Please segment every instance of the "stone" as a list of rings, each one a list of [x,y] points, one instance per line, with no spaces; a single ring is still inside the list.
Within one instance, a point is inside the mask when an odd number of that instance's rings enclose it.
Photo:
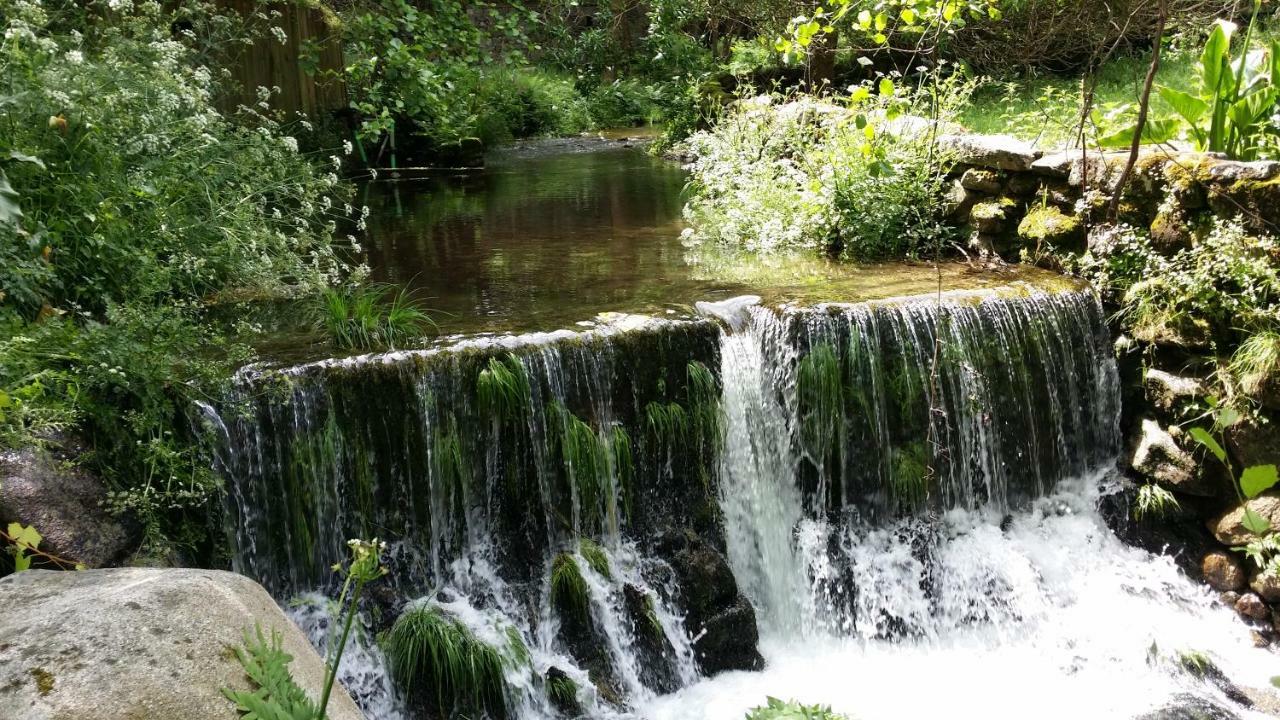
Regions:
[[[1268,603],[1280,603],[1280,575],[1273,573],[1266,573],[1256,572],[1250,581],[1249,585],[1250,589]]]
[[[223,571],[181,569],[119,568],[76,572],[31,570],[0,579],[0,607],[10,610],[0,614],[0,717],[36,720],[145,718],[193,720],[228,720],[237,717],[233,703],[223,695],[222,688],[250,689],[242,667],[230,648],[241,647],[245,633],[258,626],[281,633],[283,649],[295,658],[290,665],[295,682],[317,700],[322,689],[324,663],[303,635],[261,586],[246,577]],[[327,711],[330,720],[363,720],[363,716],[344,689],[335,685]]]
[[[989,195],[997,195],[1002,189],[1002,180],[1000,174],[994,171],[980,168],[971,168],[966,170],[960,179],[960,184],[965,189]]]
[[[39,549],[71,562],[94,568],[118,563],[139,546],[140,540],[138,528],[113,516],[102,506],[107,496],[107,488],[101,479],[72,463],[83,451],[76,443],[66,440],[47,451],[31,448],[0,452],[0,525],[15,522],[33,527],[43,536]]]
[[[1171,435],[1155,419],[1145,418],[1141,421],[1129,461],[1130,467],[1136,472],[1166,488],[1191,495],[1212,496],[1217,492],[1197,471],[1197,465],[1191,454],[1182,449]]]
[[[969,213],[969,222],[979,233],[988,234],[997,234],[1002,230],[1007,219],[1009,211],[1014,207],[1014,203],[1010,200],[1003,198],[999,200],[975,203]]]
[[[1019,197],[1027,197],[1037,194],[1041,188],[1041,181],[1036,175],[1028,173],[1015,173],[1009,179],[1007,183],[1008,192]]]
[[[957,164],[992,169],[1020,172],[1030,170],[1032,163],[1041,157],[1041,152],[1033,148],[1030,144],[1007,135],[966,135],[948,134],[939,136],[938,142],[945,152],[949,152]]]
[[[1183,213],[1177,209],[1160,208],[1157,212],[1149,227],[1150,237],[1154,248],[1162,254],[1171,255],[1182,249],[1189,248],[1192,244],[1194,237],[1189,223]]]
[[[1240,592],[1228,591],[1220,594],[1219,597],[1219,601],[1225,605],[1233,608],[1240,597]]]
[[[1254,593],[1243,593],[1235,605],[1235,609],[1241,616],[1255,620],[1267,620],[1270,616],[1270,610],[1260,597]]]
[[[1272,464],[1280,466],[1280,425],[1275,422],[1262,423],[1251,421],[1242,421],[1229,427],[1224,431],[1225,446],[1233,462],[1239,468]]]
[[[1210,521],[1209,528],[1219,542],[1230,547],[1244,546],[1257,537],[1242,525],[1246,505],[1240,505]],[[1247,507],[1275,527],[1280,528],[1280,497],[1273,492],[1269,491],[1247,501]]]
[[[758,670],[763,668],[763,659],[758,650],[758,631],[754,609],[740,592],[724,554],[700,536],[691,531],[668,533],[658,540],[658,553],[667,559],[674,572],[680,588],[680,601],[685,614],[685,628],[695,640],[693,648],[702,671],[710,675],[731,670]]]
[[[1082,250],[1084,237],[1083,228],[1079,218],[1065,214],[1057,206],[1044,206],[1035,208],[1025,215],[1018,228],[1018,234],[1026,241],[1036,246],[1047,245],[1052,248]]]
[[[1239,716],[1228,709],[1202,698],[1188,694],[1176,697],[1165,705],[1157,709],[1138,716],[1135,720],[1239,720]]]
[[[978,196],[964,187],[959,178],[951,181],[943,195],[943,201],[944,215],[950,219],[962,221],[969,211]]]
[[[1280,175],[1280,162],[1270,161],[1219,161],[1208,164],[1207,173],[1210,180],[1215,182],[1232,183],[1243,181],[1264,181],[1273,179]]]
[[[1183,405],[1204,396],[1204,388],[1200,381],[1193,378],[1180,377],[1155,368],[1147,370],[1143,378],[1143,388],[1145,397],[1149,406],[1163,413],[1172,413]]]
[[[1238,558],[1229,552],[1221,551],[1214,551],[1205,555],[1201,564],[1201,569],[1205,582],[1213,589],[1220,592],[1233,592],[1242,590],[1246,583],[1246,576],[1245,571]]]

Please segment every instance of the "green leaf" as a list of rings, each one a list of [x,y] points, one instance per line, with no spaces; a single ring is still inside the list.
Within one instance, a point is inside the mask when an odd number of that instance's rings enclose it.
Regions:
[[[1235,408],[1229,407],[1223,407],[1217,415],[1216,420],[1218,428],[1225,428],[1233,426],[1241,419],[1241,415]]]
[[[28,549],[33,550],[37,548],[42,540],[41,534],[32,526],[25,526],[16,522],[11,522],[8,527],[7,532],[15,545],[21,549]]]
[[[23,153],[17,150],[11,150],[9,154],[9,158],[17,162],[21,162],[33,164],[37,166],[41,169],[46,169],[46,167],[42,160],[37,157]]]
[[[1270,523],[1256,512],[1246,506],[1243,519],[1242,524],[1246,529],[1255,534],[1261,535],[1267,533],[1270,529]]]
[[[1188,124],[1195,125],[1209,109],[1208,103],[1201,99],[1183,91],[1161,86],[1158,90],[1160,96],[1179,114]]]
[[[1239,480],[1241,489],[1248,498],[1252,498],[1269,489],[1276,484],[1279,478],[1275,464],[1249,466],[1242,473]]]
[[[1222,74],[1227,62],[1231,35],[1235,29],[1235,24],[1222,20],[1218,20],[1205,43],[1201,57],[1201,71],[1204,90],[1211,98],[1221,89],[1225,89]]]
[[[914,25],[917,19],[917,14],[915,10],[911,8],[904,8],[900,14],[902,20],[909,25]]]
[[[1176,137],[1179,127],[1178,121],[1170,119],[1149,119],[1143,129],[1142,144],[1158,144],[1168,142]],[[1127,148],[1131,146],[1136,127],[1136,122],[1116,132],[1098,139],[1099,146],[1109,148]]]
[[[1221,462],[1226,462],[1226,455],[1225,451],[1213,436],[1206,430],[1200,427],[1194,427],[1189,430],[1189,434],[1196,442],[1205,447]]]
[[[893,95],[895,91],[895,87],[893,81],[887,77],[880,80],[878,89],[881,96],[889,97]]]
[[[23,214],[17,202],[18,194],[11,186],[4,172],[0,169],[0,224],[16,223],[22,218]]]

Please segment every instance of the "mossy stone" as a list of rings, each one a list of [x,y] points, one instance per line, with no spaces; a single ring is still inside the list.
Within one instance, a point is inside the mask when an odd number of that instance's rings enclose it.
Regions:
[[[1081,248],[1084,238],[1083,227],[1079,218],[1065,214],[1055,206],[1043,206],[1034,209],[1027,213],[1019,225],[1018,232],[1020,237],[1031,243],[1048,245],[1055,248]]]

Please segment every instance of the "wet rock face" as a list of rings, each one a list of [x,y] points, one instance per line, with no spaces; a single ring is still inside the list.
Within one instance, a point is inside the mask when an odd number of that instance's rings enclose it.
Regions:
[[[758,632],[754,608],[740,592],[733,574],[723,553],[693,532],[667,534],[658,542],[658,553],[667,559],[675,573],[681,589],[681,603],[686,613],[685,628],[695,640],[694,648],[701,670],[709,675],[731,670],[758,670],[763,668],[763,660],[758,651]]]
[[[1260,597],[1254,593],[1245,593],[1236,601],[1235,608],[1238,613],[1247,618],[1255,620],[1267,620],[1270,616],[1270,610]]]
[[[1185,403],[1193,401],[1205,394],[1202,384],[1194,378],[1181,377],[1156,369],[1148,369],[1143,380],[1144,395],[1150,406],[1163,413],[1174,413]]]
[[[1204,556],[1201,566],[1202,573],[1205,581],[1210,587],[1219,592],[1238,591],[1244,589],[1246,582],[1246,574],[1239,560],[1230,553],[1222,551],[1213,551]]]
[[[47,452],[31,448],[14,451],[0,451],[0,524],[18,523],[35,527],[43,538],[40,549],[73,563],[79,563],[91,568],[106,566],[120,561],[138,546],[140,538],[136,527],[111,515],[102,506],[107,490],[101,479],[69,463],[80,453],[77,446],[68,440],[63,449]]]
[[[283,649],[295,658],[290,666],[295,682],[314,698],[320,697],[325,663],[262,587],[242,575],[204,570],[125,568],[76,572],[28,571],[0,579],[0,608],[22,610],[0,614],[0,718],[169,718],[187,720],[227,720],[236,717],[234,706],[222,693],[222,688],[250,689],[242,667],[229,648],[241,647],[245,631],[258,626],[281,633]],[[364,720],[346,692],[335,686],[327,712],[329,720]]]
[[[1239,716],[1231,710],[1198,697],[1188,695],[1177,698],[1166,706],[1140,716],[1135,720],[1239,720]]]

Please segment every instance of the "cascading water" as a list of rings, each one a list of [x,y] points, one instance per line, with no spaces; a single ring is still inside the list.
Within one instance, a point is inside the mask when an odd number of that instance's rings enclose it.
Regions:
[[[717,322],[615,322],[590,331],[460,342],[446,349],[330,361],[244,377],[233,400],[206,415],[228,490],[229,535],[236,569],[260,580],[281,599],[325,588],[350,536],[392,539],[391,574],[375,591],[377,608],[392,613],[425,607],[444,614],[504,657],[504,714],[519,719],[566,717],[737,718],[770,695],[831,704],[855,717],[1135,717],[1171,702],[1232,703],[1222,688],[1186,671],[1180,653],[1205,653],[1237,683],[1265,685],[1267,655],[1251,647],[1247,629],[1164,559],[1126,546],[1111,533],[1097,510],[1099,491],[1115,485],[1119,385],[1101,306],[1086,288],[1015,288],[849,305],[772,309],[747,301],[699,306]],[[342,677],[372,719],[436,717],[386,680],[388,661],[370,639],[373,621]],[[293,613],[321,646],[331,619],[312,601]],[[557,569],[570,570],[585,589],[580,607],[558,601]],[[756,616],[767,667],[761,672],[714,672],[757,669]],[[567,680],[573,706],[553,698]]]
[[[652,551],[655,544],[678,529],[712,527],[715,507],[712,485],[718,431],[717,328],[709,322],[663,322],[614,317],[596,331],[463,341],[445,349],[328,361],[268,373],[246,372],[225,408],[203,412],[228,489],[229,532],[235,570],[255,577],[282,600],[332,586],[331,564],[343,560],[346,538],[379,536],[391,540],[388,576],[369,589],[379,610],[392,614],[424,606],[463,626],[470,636],[505,653],[504,715],[515,718],[555,717],[549,685],[552,674],[570,681],[578,708],[592,716],[607,716],[698,680],[699,665],[682,608],[679,573]],[[363,641],[344,664],[341,677],[371,718],[414,717],[415,699],[393,691],[386,676],[395,661]],[[571,564],[584,585],[582,617],[555,599],[553,567]],[[314,598],[293,613],[319,647],[325,645],[333,620]]]
[[[744,330],[721,339],[728,441],[719,478],[731,565],[759,613],[766,670],[760,674],[730,673],[653,701],[640,712],[654,719],[736,719],[770,695],[827,705],[858,719],[917,717],[1049,718],[1228,717],[1246,713],[1238,687],[1206,681],[1187,658],[1208,658],[1237,683],[1266,688],[1273,666],[1235,615],[1181,575],[1169,559],[1126,546],[1108,528],[1098,510],[1099,496],[1122,483],[1115,471],[1119,387],[1100,305],[1090,292],[1012,294],[960,293],[888,303],[775,311],[755,307]]]

